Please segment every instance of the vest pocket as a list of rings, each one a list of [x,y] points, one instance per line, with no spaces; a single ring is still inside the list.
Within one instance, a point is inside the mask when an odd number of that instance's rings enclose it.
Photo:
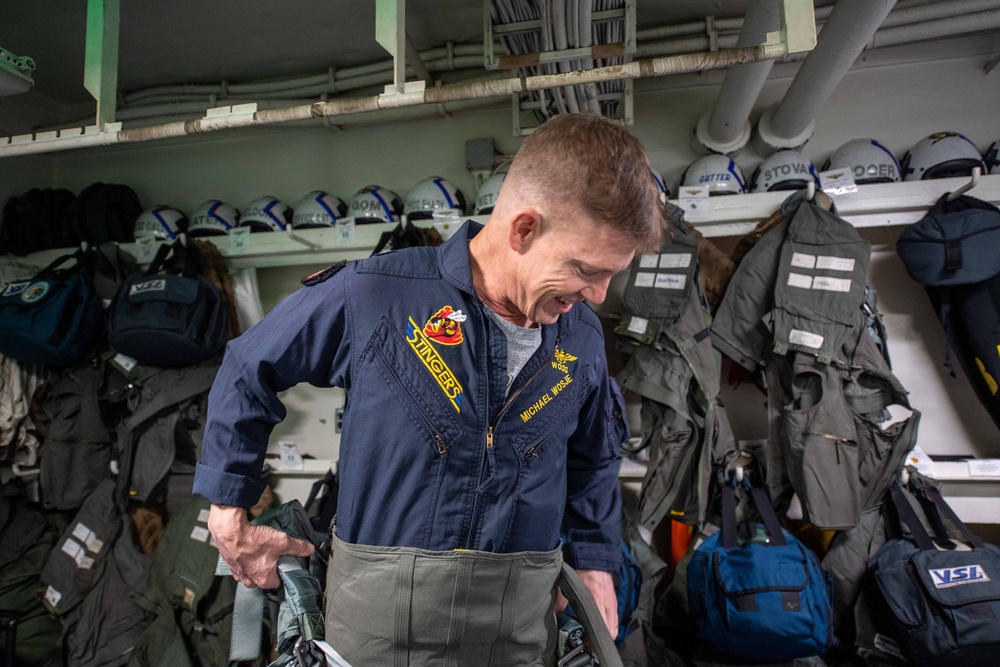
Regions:
[[[808,408],[796,409],[794,403],[783,411],[784,438],[790,479],[801,500],[806,518],[818,528],[836,530],[852,528],[860,516],[861,490],[857,436],[854,419],[841,394],[839,372],[829,366],[807,370],[795,376],[795,384],[804,388],[802,396],[809,395]],[[820,396],[814,396],[817,390],[822,392]]]

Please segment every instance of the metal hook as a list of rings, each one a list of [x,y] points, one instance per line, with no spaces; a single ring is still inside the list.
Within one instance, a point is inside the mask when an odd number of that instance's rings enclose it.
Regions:
[[[321,246],[298,235],[294,231],[292,226],[288,225],[285,229],[287,236],[291,239],[306,246],[311,249],[319,249]]]
[[[813,201],[816,193],[816,184],[814,180],[810,179],[807,183],[806,190],[806,201]]]
[[[962,195],[975,187],[978,183],[981,174],[981,170],[979,166],[972,168],[971,179],[969,182],[950,193],[947,197],[947,201],[953,201]]]

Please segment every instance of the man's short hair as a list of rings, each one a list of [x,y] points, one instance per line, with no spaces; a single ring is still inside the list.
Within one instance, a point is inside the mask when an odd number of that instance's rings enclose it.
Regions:
[[[608,224],[624,232],[636,241],[640,252],[657,252],[665,229],[665,217],[645,151],[636,137],[616,122],[596,114],[558,114],[545,122],[526,138],[516,155],[506,180],[522,192],[546,201],[553,201],[578,209],[597,222]]]

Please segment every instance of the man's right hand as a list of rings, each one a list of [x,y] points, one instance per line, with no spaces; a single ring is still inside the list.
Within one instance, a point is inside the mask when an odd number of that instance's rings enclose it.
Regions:
[[[231,570],[235,579],[249,588],[275,589],[280,585],[280,579],[277,569],[278,558],[284,554],[299,557],[309,557],[314,551],[313,544],[297,539],[270,527],[251,525],[243,508],[212,504],[208,525],[220,554]]]

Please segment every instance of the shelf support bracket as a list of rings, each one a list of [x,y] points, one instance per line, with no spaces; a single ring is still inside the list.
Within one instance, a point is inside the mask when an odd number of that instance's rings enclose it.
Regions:
[[[115,121],[117,90],[120,9],[120,0],[88,0],[85,59],[84,86],[96,100],[96,124],[102,132],[108,131],[107,126]]]

